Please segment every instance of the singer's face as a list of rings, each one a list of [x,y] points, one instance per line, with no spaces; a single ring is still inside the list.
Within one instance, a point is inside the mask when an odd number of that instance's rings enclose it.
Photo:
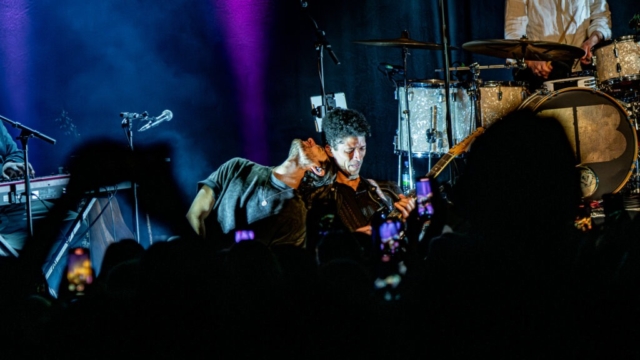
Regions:
[[[358,177],[360,172],[363,160],[366,154],[366,140],[364,136],[353,136],[344,138],[335,148],[328,145],[325,148],[333,158],[340,171],[349,178],[353,179]]]
[[[316,142],[311,138],[305,141],[296,138],[292,143],[289,157],[297,157],[299,162],[299,166],[306,169],[311,169],[317,176],[324,176],[326,169],[326,163],[328,160],[328,156],[323,148],[315,143]]]

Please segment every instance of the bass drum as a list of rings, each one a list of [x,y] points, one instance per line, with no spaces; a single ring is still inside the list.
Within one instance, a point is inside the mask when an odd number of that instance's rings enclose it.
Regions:
[[[607,94],[587,88],[567,88],[554,92],[540,91],[527,98],[518,109],[528,109],[543,117],[554,117],[562,124],[573,148],[581,171],[581,182],[584,200],[601,200],[603,195],[620,191],[631,177],[638,151],[637,134],[626,111],[620,103]]]

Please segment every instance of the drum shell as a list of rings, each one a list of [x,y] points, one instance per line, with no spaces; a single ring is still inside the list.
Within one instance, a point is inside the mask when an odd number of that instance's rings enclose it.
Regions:
[[[450,145],[447,137],[445,81],[434,79],[427,80],[412,80],[408,85],[409,117],[411,137],[411,152],[414,157],[441,156],[449,151]],[[476,128],[473,116],[473,107],[467,90],[463,83],[451,82],[449,88],[452,131],[454,145],[468,136]],[[399,87],[399,98],[401,115],[400,136],[398,150],[408,151],[407,118],[404,113],[406,109],[406,104],[404,87]]]
[[[486,81],[478,88],[479,94],[478,101],[479,99],[480,119],[481,125],[486,128],[509,113],[517,109],[528,95],[526,82],[506,81]]]
[[[598,45],[594,51],[596,70],[598,82],[602,88],[607,88],[614,89],[625,88],[634,84],[640,82],[640,36],[628,35]]]
[[[591,194],[584,197],[588,200],[600,200],[604,194],[619,192],[630,178],[638,152],[637,134],[626,110],[618,101],[605,93],[587,88],[576,88],[563,89],[555,92],[540,91],[533,94],[521,104],[520,109],[527,109],[535,112],[539,116],[556,118],[562,125],[574,151],[578,164],[589,168],[597,175],[597,189]]]

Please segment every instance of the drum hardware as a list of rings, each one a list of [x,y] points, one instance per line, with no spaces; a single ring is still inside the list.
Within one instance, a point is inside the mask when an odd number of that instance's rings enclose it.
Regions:
[[[579,87],[590,88],[594,90],[598,90],[597,83],[595,77],[591,76],[585,76],[583,77],[574,77],[562,79],[552,80],[543,82],[543,87],[549,91],[557,91],[565,88],[574,87]]]
[[[483,81],[480,77],[480,69],[507,69],[525,66],[523,62],[513,62],[502,65],[492,65],[484,66],[474,63],[467,67],[452,67],[449,71],[458,70],[469,70],[473,76],[473,80],[471,81],[467,92],[471,102],[473,118],[475,119],[475,127],[487,127],[491,125],[496,121],[517,108],[524,100],[528,96],[527,87],[527,83],[511,81]],[[438,71],[443,71],[443,69],[438,69]]]

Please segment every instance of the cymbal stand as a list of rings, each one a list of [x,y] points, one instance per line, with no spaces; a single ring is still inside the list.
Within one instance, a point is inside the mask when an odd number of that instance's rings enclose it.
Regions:
[[[445,70],[450,68],[449,50],[448,29],[446,20],[447,16],[447,12],[446,2],[443,0],[439,0],[439,7],[441,19],[441,33],[443,45],[443,57]],[[450,71],[444,71],[445,91],[445,104],[446,108],[445,115],[445,119],[447,138],[448,143],[451,147],[453,136],[452,129],[450,87]]]
[[[20,134],[17,138],[21,141],[23,152],[24,161],[25,195],[27,226],[29,239],[33,238],[33,225],[31,201],[32,194],[31,191],[31,185],[28,156],[28,139],[32,137],[40,138],[42,140],[53,145],[56,143],[56,140],[35,130],[16,122],[2,116],[0,116],[0,120],[4,121],[21,130]]]
[[[407,144],[407,157],[409,174],[414,174],[412,154],[412,142],[411,131],[409,97],[408,85],[409,85],[407,70],[407,59],[410,54],[408,47],[404,46],[402,49],[402,61],[404,73],[403,79],[404,89],[404,95],[403,93],[405,108],[402,110],[402,104],[399,100],[399,106],[398,129],[402,129],[402,118],[405,117]],[[398,155],[398,185],[402,186],[402,178],[401,180],[403,163],[402,159],[403,155],[401,151]],[[413,176],[409,176],[409,189],[414,189],[414,181]],[[404,144],[404,139],[402,138],[403,132],[399,130],[398,135],[399,144]],[[404,30],[402,33],[404,37],[409,38],[408,30]]]
[[[638,153],[634,162],[634,173],[632,176],[633,182],[631,192],[635,194],[640,194],[640,153]],[[633,120],[633,124],[637,135],[640,135],[640,102],[635,101],[630,104],[630,111],[632,115]]]
[[[475,127],[477,128],[482,126],[481,109],[481,101],[479,89],[482,85],[482,81],[479,76],[480,76],[480,68],[478,63],[474,63],[469,66],[469,69],[472,75],[472,79],[471,84],[468,90],[468,94],[473,105],[472,114],[474,115],[475,123]]]

